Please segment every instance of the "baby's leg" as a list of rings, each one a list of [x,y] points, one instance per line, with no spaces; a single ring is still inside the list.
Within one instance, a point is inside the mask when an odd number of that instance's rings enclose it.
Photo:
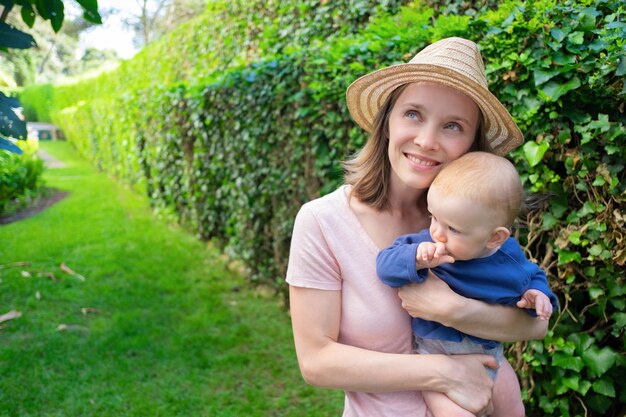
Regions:
[[[423,397],[430,411],[434,417],[475,417],[475,415],[459,406],[443,393],[431,391],[423,391]]]
[[[490,417],[525,417],[525,412],[524,406],[521,400],[521,395],[519,383],[516,375],[512,367],[507,360],[503,358],[497,372],[497,376],[494,382],[492,399],[494,410]]]

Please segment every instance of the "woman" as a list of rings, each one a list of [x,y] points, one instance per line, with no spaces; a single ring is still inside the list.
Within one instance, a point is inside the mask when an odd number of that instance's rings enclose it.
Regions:
[[[504,107],[488,90],[482,60],[476,43],[460,38],[448,38],[435,43],[418,53],[409,63],[385,68],[361,77],[347,89],[347,100],[350,113],[358,124],[372,135],[357,156],[346,163],[346,184],[334,192],[304,205],[297,216],[293,232],[287,279],[290,286],[291,315],[298,361],[305,381],[317,386],[344,389],[346,393],[344,416],[426,416],[428,412],[419,391],[426,390],[442,392],[462,407],[478,415],[489,412],[492,382],[483,366],[497,367],[494,357],[481,355],[445,356],[412,354],[410,316],[436,321],[472,335],[504,342],[543,337],[547,329],[546,321],[535,320],[519,309],[489,305],[459,296],[432,274],[420,287],[406,286],[398,291],[382,285],[376,276],[375,259],[380,249],[389,246],[397,236],[418,231],[429,225],[425,196],[429,186],[442,167],[470,150],[483,150],[503,155],[523,142],[521,132]],[[513,386],[515,380],[502,386]]]

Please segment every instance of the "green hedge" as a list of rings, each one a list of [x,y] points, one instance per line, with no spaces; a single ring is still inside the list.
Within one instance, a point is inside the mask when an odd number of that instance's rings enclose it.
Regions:
[[[23,153],[19,154],[2,149],[0,149],[0,217],[10,216],[23,209],[33,203],[40,195],[43,191],[44,184],[41,176],[44,170],[44,164],[41,158],[36,155],[38,148],[38,142],[30,138],[28,140],[18,141],[17,145],[22,149]]]
[[[340,163],[364,143],[366,136],[350,119],[344,101],[345,89],[356,77],[381,66],[408,61],[420,48],[442,37],[458,35],[476,40],[481,46],[493,92],[504,101],[526,136],[524,147],[510,154],[530,191],[554,193],[546,209],[532,215],[518,236],[531,257],[542,265],[560,299],[561,309],[554,317],[549,335],[544,340],[510,345],[509,355],[521,378],[529,416],[623,416],[626,399],[624,332],[626,321],[624,286],[624,222],[626,138],[624,117],[626,12],[621,2],[590,0],[577,2],[567,1],[503,2],[496,7],[468,8],[464,1],[433,9],[424,5],[389,3],[369,16],[375,2],[295,2],[282,2],[265,10],[260,2],[219,4],[213,9],[110,73],[72,85],[53,87],[50,114],[80,151],[105,170],[149,194],[156,209],[224,247],[225,251],[242,261],[254,281],[282,290],[293,217],[302,203],[335,188],[343,180]],[[173,61],[163,58],[173,49]]]
[[[490,67],[492,84],[518,121],[526,136],[524,147],[512,154],[530,190],[555,193],[547,209],[530,219],[526,246],[548,273],[554,288],[559,293],[561,308],[549,335],[543,342],[531,342],[522,354],[518,349],[517,360],[528,359],[522,367],[524,385],[536,398],[543,412],[550,415],[581,415],[585,407],[591,415],[624,415],[625,410],[617,405],[626,403],[626,388],[624,352],[624,328],[626,324],[624,275],[625,243],[623,239],[625,204],[624,164],[626,160],[625,118],[623,114],[626,66],[626,9],[617,2],[586,2],[580,5],[545,1],[509,8],[506,13],[489,13],[474,27],[487,33],[480,45],[493,63]]]

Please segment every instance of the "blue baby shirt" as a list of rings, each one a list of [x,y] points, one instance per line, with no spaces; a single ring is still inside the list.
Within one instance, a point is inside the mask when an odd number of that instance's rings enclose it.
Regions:
[[[510,305],[515,307],[522,294],[529,289],[535,289],[545,293],[549,298],[556,312],[558,300],[549,288],[545,273],[534,263],[527,259],[515,238],[509,238],[492,256],[445,264],[432,268],[432,272],[448,284],[453,291],[465,297],[476,299],[492,304]],[[404,235],[397,238],[391,246],[381,251],[377,257],[377,273],[382,282],[392,287],[399,287],[412,282],[422,283],[428,275],[428,269],[417,270],[416,261],[416,251],[420,243],[433,241],[427,229],[415,234]],[[465,336],[489,348],[497,346],[498,342],[469,335],[439,323],[418,318],[413,318],[412,323],[413,332],[420,337],[460,342]],[[527,309],[529,314],[536,316],[535,310]]]

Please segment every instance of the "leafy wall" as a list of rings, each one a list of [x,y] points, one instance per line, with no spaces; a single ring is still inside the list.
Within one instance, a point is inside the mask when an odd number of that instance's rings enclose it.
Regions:
[[[292,224],[300,204],[335,188],[342,180],[340,163],[362,145],[367,137],[350,119],[344,101],[345,88],[360,75],[381,66],[408,61],[422,46],[446,36],[462,36],[478,41],[482,49],[492,90],[507,106],[525,134],[525,145],[510,155],[530,191],[554,193],[546,208],[532,215],[519,236],[529,255],[542,265],[560,299],[561,309],[555,316],[548,336],[543,340],[510,345],[509,354],[521,378],[529,416],[623,416],[626,399],[624,331],[626,324],[624,277],[624,240],[626,139],[624,109],[626,62],[626,11],[622,2],[595,0],[578,1],[539,1],[529,2],[505,1],[497,6],[467,8],[466,2],[454,2],[436,9],[415,3],[398,9],[396,2],[374,10],[374,2],[279,2],[266,9],[258,2],[223,3],[109,74],[72,85],[52,87],[50,115],[80,151],[105,170],[149,194],[156,209],[173,216],[203,238],[213,240],[245,264],[253,280],[282,290]]]

